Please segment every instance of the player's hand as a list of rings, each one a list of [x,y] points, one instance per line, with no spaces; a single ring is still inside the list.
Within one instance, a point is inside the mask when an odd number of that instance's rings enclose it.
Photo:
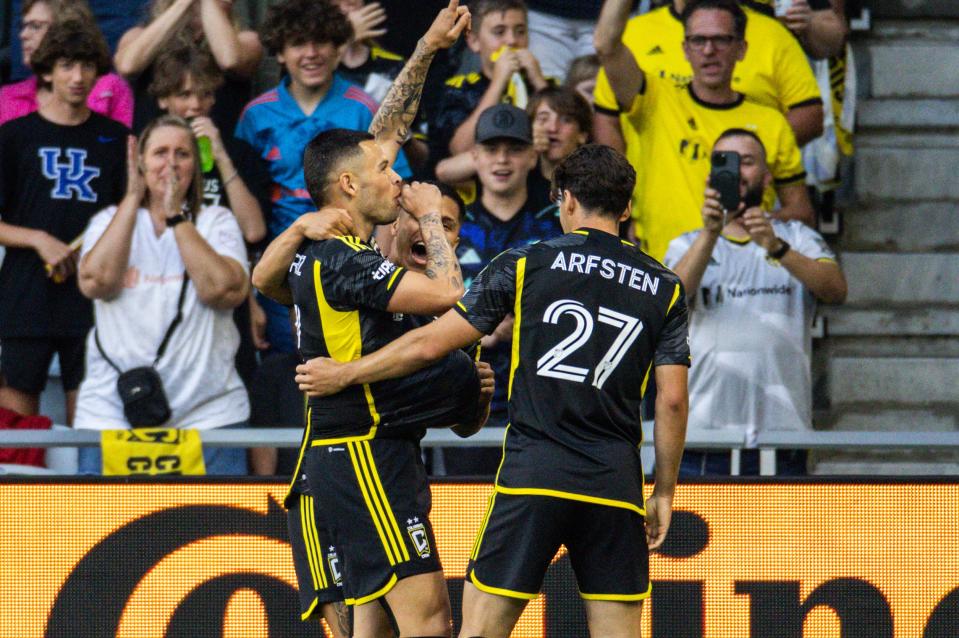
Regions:
[[[449,5],[440,11],[431,26],[423,37],[423,43],[432,50],[446,49],[452,46],[463,32],[471,25],[471,16],[469,10],[466,6],[459,6],[459,0],[450,0]]]
[[[720,195],[718,191],[708,186],[705,191],[705,198],[702,210],[702,217],[704,228],[707,232],[715,235],[719,235],[724,225],[724,218],[725,212],[719,200]],[[740,204],[741,211],[744,204]]]
[[[672,496],[663,496],[654,493],[646,502],[646,516],[645,527],[648,550],[654,550],[661,546],[665,539],[671,520]]]
[[[465,438],[477,433],[489,419],[490,407],[495,385],[494,378],[494,372],[489,364],[478,360],[475,364],[480,383],[480,390],[478,398],[478,403],[475,421],[457,424],[451,427],[452,431],[459,436]]]
[[[261,305],[256,301],[256,296],[251,293],[249,306],[250,314],[250,326],[252,342],[254,346],[257,350],[265,350],[269,348],[270,344],[266,338],[267,317],[265,312]]]
[[[215,125],[209,117],[200,116],[192,119],[190,123],[190,127],[197,138],[205,136],[210,140],[211,150],[214,158],[221,158],[226,152],[219,129]]]
[[[742,218],[743,225],[753,241],[762,248],[768,252],[778,246],[780,240],[775,234],[767,214],[759,207],[754,207],[746,210]]]
[[[330,207],[325,207],[317,211],[303,214],[294,222],[304,237],[311,240],[318,241],[329,239],[339,236],[357,235],[352,217],[345,209]]]
[[[803,37],[808,31],[812,18],[812,11],[810,6],[806,0],[794,0],[785,14],[779,18],[784,25],[798,37]]]
[[[131,134],[127,138],[127,186],[126,191],[128,196],[134,197],[138,206],[142,200],[145,193],[145,182],[142,174],[139,168],[139,158],[137,148],[137,137]]]
[[[366,40],[383,36],[387,33],[387,29],[379,27],[387,21],[387,15],[381,4],[376,2],[365,5],[348,13],[347,17],[353,28],[353,40],[360,42]]]
[[[480,383],[480,392],[481,400],[485,397],[487,404],[492,398],[495,387],[495,376],[492,368],[488,363],[478,360],[475,364]]]
[[[400,206],[417,220],[427,213],[439,213],[443,196],[435,185],[415,181],[403,186],[400,199]]]
[[[483,337],[481,341],[481,347],[486,348],[491,348],[501,343],[510,343],[512,339],[512,335],[515,318],[511,312],[497,325],[492,334]]]
[[[45,265],[47,276],[59,283],[73,275],[76,270],[77,262],[76,252],[68,245],[44,231],[38,231],[33,247]]]
[[[295,380],[300,390],[305,392],[312,397],[328,396],[341,391],[345,386],[341,381],[342,376],[339,369],[343,365],[331,359],[320,357],[309,360],[297,366]]]
[[[493,62],[493,69],[491,81],[494,84],[499,84],[503,86],[509,81],[513,74],[519,72],[521,68],[520,61],[516,50],[505,46],[492,55],[497,58]]]
[[[540,86],[546,83],[545,77],[541,69],[540,64],[537,59],[529,49],[516,49],[516,55],[520,65],[520,69],[525,73],[527,79],[535,86]]]

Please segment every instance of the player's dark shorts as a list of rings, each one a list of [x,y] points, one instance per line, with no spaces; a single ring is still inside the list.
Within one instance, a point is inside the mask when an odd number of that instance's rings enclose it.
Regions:
[[[78,388],[83,377],[84,369],[85,337],[58,337],[30,338],[19,337],[0,339],[0,372],[7,386],[28,394],[39,394],[45,389],[49,369],[54,353],[59,355],[62,383],[65,391],[72,391]]]
[[[316,516],[319,512],[314,498],[307,494],[297,494],[290,500],[287,518],[290,542],[292,549],[300,599],[301,619],[307,620],[326,603],[341,601],[344,599],[341,584],[340,561],[334,545],[330,541],[330,535],[322,516]]]
[[[303,469],[318,512],[328,527],[332,544],[340,556],[345,603],[352,605],[369,602],[387,594],[400,578],[441,570],[432,528],[428,517],[431,507],[431,496],[417,441],[409,439],[371,439],[318,445],[314,443],[307,451],[303,460]]]
[[[632,601],[644,599],[650,595],[649,564],[643,516],[628,509],[548,496],[493,494],[487,520],[474,546],[466,576],[480,591],[514,598],[531,599],[538,595],[547,569],[562,544],[566,546],[582,597],[589,600]]]

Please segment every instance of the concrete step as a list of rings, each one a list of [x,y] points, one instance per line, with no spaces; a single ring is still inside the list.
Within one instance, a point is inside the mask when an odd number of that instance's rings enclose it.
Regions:
[[[847,406],[837,407],[825,414],[819,414],[814,421],[818,429],[825,429],[833,431],[868,432],[951,432],[959,430],[959,405],[946,405],[935,407],[905,407],[888,403],[876,403],[871,405],[851,407]]]
[[[878,253],[850,252],[842,255],[841,260],[849,286],[848,303],[861,306],[895,304],[929,304],[944,305],[959,304],[959,254],[899,253]]]
[[[871,0],[866,4],[877,18],[899,18],[904,17],[915,18],[946,17],[959,18],[959,4],[953,0]]]
[[[925,253],[930,252],[959,252],[959,202],[946,200],[934,201],[906,201],[898,202],[888,201],[857,205],[842,211],[843,232],[836,242],[841,254],[854,251]]]
[[[888,98],[860,100],[857,105],[857,115],[856,119],[857,131],[862,132],[872,129],[892,129],[927,130],[956,129],[959,125],[959,98]]]
[[[841,337],[872,337],[876,336],[901,337],[955,337],[959,339],[959,306],[952,307],[884,308],[840,306],[821,306],[818,313],[826,320],[826,335],[833,339]]]
[[[834,411],[840,410],[845,406],[862,408],[876,405],[887,406],[891,404],[916,407],[935,406],[937,410],[959,410],[959,357],[917,357],[904,354],[898,357],[865,357],[835,356],[829,361],[828,392]]]
[[[953,22],[909,21],[876,21],[873,30],[865,40],[860,42],[856,46],[860,62],[868,72],[865,78],[871,97],[938,97],[959,96],[959,75],[954,70],[959,67],[959,49],[954,45],[959,38],[959,27]]]
[[[880,130],[872,130],[856,136],[855,175],[856,196],[862,201],[869,203],[878,200],[948,200],[959,201],[959,181],[955,177],[955,169],[959,164],[959,135],[934,132],[915,132],[903,133]]]

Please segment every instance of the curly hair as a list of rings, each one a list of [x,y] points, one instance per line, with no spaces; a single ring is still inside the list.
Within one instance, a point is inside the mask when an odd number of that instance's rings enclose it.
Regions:
[[[50,85],[42,77],[52,72],[58,60],[90,62],[95,64],[98,78],[110,70],[111,62],[107,45],[101,33],[94,24],[79,20],[68,20],[51,25],[38,48],[31,57],[31,65],[43,89]]]
[[[271,55],[279,54],[286,45],[296,45],[311,42],[323,44],[330,43],[338,47],[348,42],[353,36],[352,25],[341,11],[327,0],[285,0],[269,7],[260,30],[261,41]]]
[[[187,76],[191,77],[194,86],[199,90],[209,90],[214,91],[222,85],[224,80],[223,75],[209,51],[192,46],[185,46],[160,54],[154,65],[154,77],[148,88],[149,94],[156,98],[165,98],[178,92],[182,87]]]

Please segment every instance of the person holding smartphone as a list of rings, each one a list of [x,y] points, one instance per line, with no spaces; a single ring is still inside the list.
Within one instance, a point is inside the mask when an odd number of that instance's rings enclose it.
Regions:
[[[696,364],[690,372],[690,429],[745,428],[749,442],[762,430],[808,430],[812,428],[811,327],[816,302],[843,303],[847,290],[846,281],[834,254],[818,233],[800,222],[776,219],[762,206],[763,190],[772,180],[762,140],[747,129],[728,129],[713,144],[714,159],[724,159],[727,166],[738,163],[738,200],[727,201],[728,194],[707,185],[701,212],[703,229],[683,234],[670,243],[664,263],[679,275],[689,298],[691,355]],[[682,475],[726,474],[730,473],[729,451],[686,451],[681,467]],[[781,474],[800,475],[807,471],[805,450],[778,450],[777,468]],[[745,450],[741,466],[742,474],[758,474],[758,450]],[[710,184],[721,184],[714,168]]]

